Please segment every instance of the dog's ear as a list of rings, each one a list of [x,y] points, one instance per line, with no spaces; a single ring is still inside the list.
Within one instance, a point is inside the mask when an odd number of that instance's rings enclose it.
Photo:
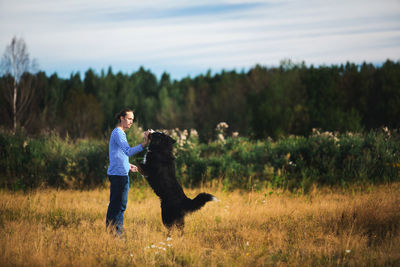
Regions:
[[[168,140],[171,145],[175,144],[176,142],[176,140],[175,140],[169,136],[168,135]]]

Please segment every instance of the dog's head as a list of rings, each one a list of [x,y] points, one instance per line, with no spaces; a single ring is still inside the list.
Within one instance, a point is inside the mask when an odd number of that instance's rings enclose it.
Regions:
[[[177,142],[176,141],[168,135],[167,135],[164,133],[156,131],[152,131],[148,136],[150,141],[149,149],[151,150],[158,149],[171,149],[172,151],[172,145]]]

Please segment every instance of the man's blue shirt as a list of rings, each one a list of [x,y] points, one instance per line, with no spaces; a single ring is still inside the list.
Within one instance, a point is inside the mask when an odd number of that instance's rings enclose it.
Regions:
[[[128,175],[129,171],[129,157],[143,151],[142,145],[140,144],[134,147],[130,147],[127,141],[126,135],[124,131],[117,127],[112,131],[109,143],[109,156],[110,164],[107,171],[107,175],[115,175],[124,176]]]

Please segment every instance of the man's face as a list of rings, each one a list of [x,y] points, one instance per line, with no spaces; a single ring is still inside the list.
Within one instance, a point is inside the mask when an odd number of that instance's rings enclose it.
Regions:
[[[121,117],[121,125],[124,129],[128,129],[132,126],[134,118],[133,112],[127,112],[125,116],[126,117]]]

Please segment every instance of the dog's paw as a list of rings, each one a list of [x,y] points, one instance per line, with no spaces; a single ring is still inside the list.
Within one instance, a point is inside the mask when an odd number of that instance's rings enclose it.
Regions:
[[[138,171],[141,175],[146,176],[145,170],[143,169],[145,169],[145,165],[141,163],[140,162],[137,166]]]
[[[212,201],[220,202],[220,200],[213,196],[212,199]]]

